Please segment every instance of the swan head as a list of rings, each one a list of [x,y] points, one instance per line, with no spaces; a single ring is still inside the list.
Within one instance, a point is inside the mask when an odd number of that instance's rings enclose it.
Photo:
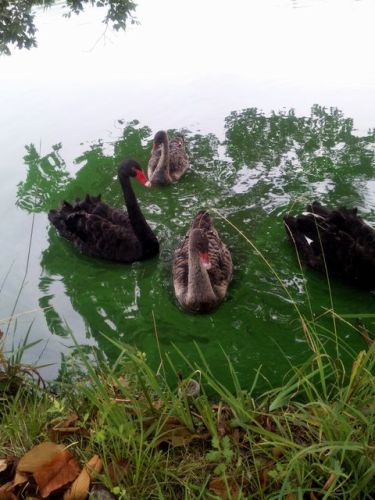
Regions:
[[[158,150],[161,145],[168,141],[168,137],[166,131],[160,130],[155,134],[153,142],[153,151]]]
[[[211,263],[209,258],[209,254],[208,239],[206,233],[200,229],[196,228],[191,231],[190,236],[190,247],[193,251],[198,253],[200,262],[203,268],[209,270],[211,267]]]
[[[150,187],[151,185],[150,181],[147,178],[141,167],[137,161],[130,159],[122,162],[118,169],[118,176],[120,180],[126,177],[134,177],[142,184],[146,187]]]

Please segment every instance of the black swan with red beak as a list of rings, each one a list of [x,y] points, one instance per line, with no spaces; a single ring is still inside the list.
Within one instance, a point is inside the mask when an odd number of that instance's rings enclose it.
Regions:
[[[324,272],[328,271],[328,274],[342,279],[350,283],[369,290],[375,289],[375,231],[357,215],[357,208],[351,209],[343,207],[335,209],[330,209],[315,201],[306,207],[306,212],[296,216],[288,215],[284,216],[284,222],[290,240],[297,250],[302,260],[312,268]]]
[[[181,176],[185,173],[189,166],[189,162],[185,147],[184,139],[181,134],[177,134],[173,139],[169,140],[167,133],[164,131],[158,131],[155,135],[150,159],[148,165],[148,173],[149,179],[152,185],[167,185],[179,180]]]
[[[184,239],[175,251],[173,259],[173,283],[177,300],[184,308],[190,311],[203,313],[212,311],[224,300],[232,276],[233,266],[230,252],[220,238],[207,212],[201,211],[195,217]]]
[[[96,197],[88,195],[84,200],[78,200],[73,204],[64,201],[59,209],[51,210],[48,215],[49,220],[57,229],[60,235],[71,242],[81,253],[92,257],[96,257],[124,263],[129,263],[150,258],[158,254],[159,250],[159,244],[157,239],[147,222],[139,206],[130,181],[130,177],[134,177],[144,186],[149,187],[150,183],[138,163],[133,160],[124,160],[118,168],[118,177],[123,191],[127,212],[109,206],[101,201],[100,195]]]

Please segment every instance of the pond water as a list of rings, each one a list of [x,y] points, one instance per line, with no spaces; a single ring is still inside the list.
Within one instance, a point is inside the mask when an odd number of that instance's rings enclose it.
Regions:
[[[198,346],[216,377],[229,384],[230,374],[222,368],[228,355],[243,385],[250,386],[260,365],[272,384],[280,382],[290,366],[305,359],[310,353],[294,305],[308,318],[317,317],[333,306],[338,314],[373,314],[375,296],[332,281],[331,297],[325,276],[306,270],[302,273],[286,237],[281,217],[289,211],[297,212],[315,198],[329,205],[357,206],[368,223],[375,225],[374,151],[375,147],[375,74],[372,63],[374,3],[369,1],[213,1],[141,0],[137,12],[141,25],[130,26],[126,33],[103,33],[102,14],[94,9],[76,18],[63,19],[59,8],[37,14],[39,47],[30,52],[16,52],[10,57],[0,59],[1,195],[2,229],[0,291],[0,328],[7,332],[7,344],[18,343],[28,335],[28,342],[41,341],[26,352],[25,361],[53,364],[42,371],[47,378],[57,376],[62,356],[72,352],[71,330],[79,344],[96,347],[111,359],[117,354],[109,339],[120,339],[144,351],[155,368],[159,362],[156,340],[177,366],[184,367],[178,349],[192,362],[199,361]],[[141,206],[161,242],[160,257],[126,266],[83,257],[48,225],[47,212],[62,200],[100,193],[112,206],[124,206],[116,175],[116,165],[125,157],[133,157],[146,167],[154,133],[160,128],[185,132],[192,167],[180,182],[170,187],[147,190],[134,186]],[[180,310],[175,301],[171,281],[171,256],[193,217],[200,208],[209,208],[220,234],[232,252],[235,269],[227,300],[216,312],[208,315],[190,315]],[[350,328],[341,325],[337,332],[354,351],[364,347],[361,340]],[[332,321],[326,318],[320,326],[333,329]],[[366,319],[370,330],[374,319]],[[263,259],[245,237],[261,252]]]

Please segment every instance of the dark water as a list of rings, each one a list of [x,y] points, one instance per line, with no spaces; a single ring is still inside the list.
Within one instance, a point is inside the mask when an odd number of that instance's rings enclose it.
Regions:
[[[357,206],[366,220],[375,226],[375,205],[374,166],[375,132],[360,137],[354,133],[352,120],[336,109],[327,110],[315,105],[309,116],[297,117],[293,110],[265,115],[255,108],[230,113],[225,120],[225,140],[221,142],[214,134],[205,135],[184,130],[191,159],[191,168],[179,183],[169,187],[146,190],[141,186],[134,187],[145,216],[154,228],[161,245],[161,257],[130,265],[119,265],[82,256],[67,242],[59,238],[54,228],[48,226],[47,210],[58,205],[61,199],[73,200],[84,195],[102,193],[104,200],[116,207],[123,207],[122,193],[116,178],[116,165],[125,157],[133,157],[146,166],[151,146],[152,134],[150,128],[135,121],[121,125],[122,133],[113,143],[113,153],[107,154],[102,142],[92,143],[74,162],[74,172],[66,167],[59,143],[41,157],[36,144],[27,145],[24,160],[28,170],[25,179],[18,185],[16,205],[23,211],[36,214],[33,238],[44,238],[37,283],[39,307],[44,310],[45,326],[38,332],[41,338],[50,338],[65,352],[64,345],[71,345],[70,328],[81,345],[92,344],[112,359],[117,355],[108,338],[120,339],[143,350],[156,368],[159,362],[155,330],[162,350],[180,367],[184,366],[175,348],[180,350],[193,362],[199,359],[196,344],[201,349],[212,371],[223,381],[229,381],[229,374],[224,371],[225,355],[230,358],[242,382],[249,386],[260,364],[271,383],[277,383],[291,365],[302,361],[310,352],[299,322],[295,306],[310,320],[332,307],[327,281],[324,276],[309,270],[300,271],[293,248],[288,243],[282,221],[284,213],[300,211],[311,200],[318,199],[324,204]],[[193,216],[203,207],[210,210],[221,236],[231,250],[235,269],[227,300],[215,313],[208,315],[192,315],[181,311],[175,302],[171,280],[171,259],[174,248],[185,232]],[[368,314],[374,312],[374,294],[362,292],[336,281],[331,283],[333,307],[338,314]],[[357,333],[342,325],[337,334],[355,350],[364,347]],[[320,321],[321,326],[333,330],[332,320],[327,318]],[[262,253],[263,259],[243,235]]]

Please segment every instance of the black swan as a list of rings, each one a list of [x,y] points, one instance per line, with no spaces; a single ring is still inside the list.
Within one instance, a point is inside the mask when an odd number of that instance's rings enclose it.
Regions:
[[[83,201],[78,200],[73,204],[64,201],[59,209],[50,211],[48,215],[49,220],[57,229],[60,235],[73,243],[78,250],[85,255],[126,263],[142,260],[155,256],[159,251],[159,242],[146,221],[140,209],[130,182],[130,177],[135,177],[139,182],[149,188],[150,184],[138,163],[133,160],[126,160],[121,163],[118,169],[118,177],[121,184],[127,209],[127,213],[121,210],[110,207],[101,201],[100,195],[96,197],[88,195]]]
[[[288,215],[284,216],[284,222],[289,237],[304,262],[314,269],[325,272],[327,267],[329,275],[335,276],[367,290],[375,289],[375,231],[358,216],[356,208],[352,209],[343,208],[330,209],[315,201],[306,207],[306,212],[296,216]]]
[[[173,281],[176,297],[179,303],[186,309],[193,312],[210,312],[221,303],[225,297],[232,275],[233,266],[230,252],[220,239],[207,212],[201,211],[195,217],[184,239],[175,251],[173,259]]]
[[[173,139],[169,140],[167,133],[164,131],[160,131],[155,134],[153,142],[152,153],[148,165],[148,174],[151,184],[166,185],[178,180],[184,174],[188,167],[189,163],[185,147],[184,140],[182,135],[176,135]]]

